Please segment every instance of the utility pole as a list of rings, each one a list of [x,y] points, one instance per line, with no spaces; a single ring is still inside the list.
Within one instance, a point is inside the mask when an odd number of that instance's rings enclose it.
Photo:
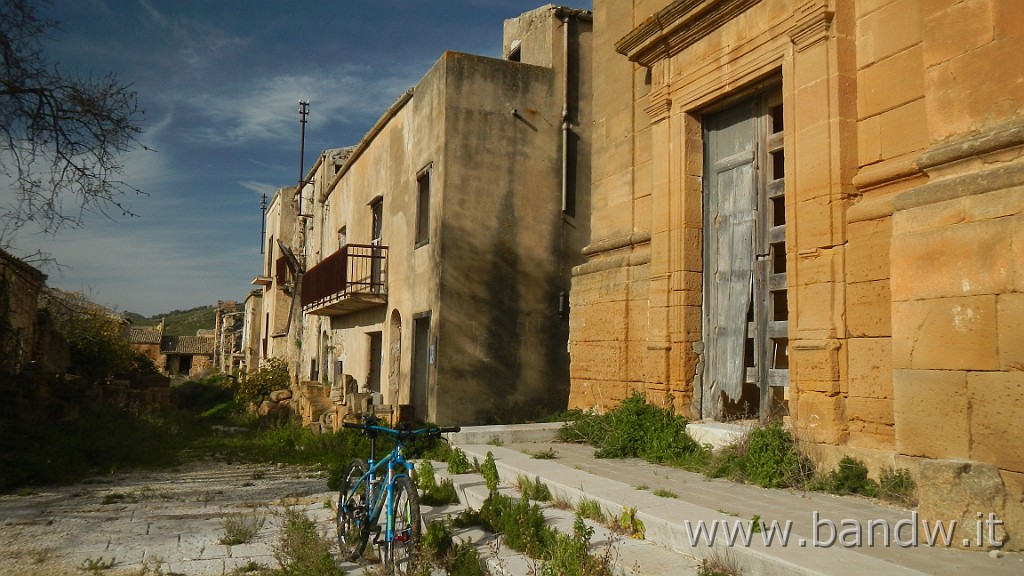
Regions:
[[[305,130],[307,121],[307,117],[309,113],[309,102],[304,100],[299,102],[299,108],[301,129],[300,146],[300,169],[298,182],[299,198],[299,218],[305,218],[310,216],[303,212],[303,189],[306,184],[304,170],[304,150]]]
[[[266,221],[267,199],[266,192],[262,193],[260,205],[261,211],[261,230],[260,253],[262,256],[265,252],[266,234]]]

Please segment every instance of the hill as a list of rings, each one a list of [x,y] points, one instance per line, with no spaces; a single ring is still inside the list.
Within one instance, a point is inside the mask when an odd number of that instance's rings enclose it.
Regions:
[[[162,318],[165,322],[165,335],[174,336],[194,336],[197,330],[204,329],[211,329],[215,328],[216,312],[216,306],[211,305],[185,310],[177,310],[148,317],[139,314],[128,312],[126,314],[135,326],[142,326],[157,325]]]

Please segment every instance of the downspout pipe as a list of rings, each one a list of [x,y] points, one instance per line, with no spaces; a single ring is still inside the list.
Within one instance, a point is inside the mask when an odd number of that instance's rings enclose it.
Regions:
[[[560,15],[563,26],[563,94],[561,163],[561,207],[563,215],[568,211],[568,140],[570,125],[568,104],[569,96],[569,14],[562,10]]]

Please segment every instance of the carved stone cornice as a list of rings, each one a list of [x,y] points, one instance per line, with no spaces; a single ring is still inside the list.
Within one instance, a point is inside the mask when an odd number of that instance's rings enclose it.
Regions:
[[[809,0],[796,9],[793,16],[793,26],[786,32],[799,51],[818,42],[827,38],[830,31],[835,12],[829,9],[827,1],[823,0]]]
[[[652,123],[657,123],[668,118],[671,112],[672,102],[669,91],[665,86],[651,92],[648,97],[649,101],[648,105],[644,109],[645,113],[650,117]]]
[[[735,17],[757,4],[761,0],[677,0],[667,7],[654,14],[621,39],[615,45],[615,50],[629,59],[646,67],[650,67],[655,62],[677,54],[708,35]]]

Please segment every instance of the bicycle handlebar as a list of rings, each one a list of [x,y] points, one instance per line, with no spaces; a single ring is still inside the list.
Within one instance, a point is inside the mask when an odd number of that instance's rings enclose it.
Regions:
[[[346,422],[342,422],[342,427],[345,428],[362,430],[366,432],[370,431],[383,433],[398,438],[409,438],[420,435],[439,436],[443,433],[459,432],[462,428],[458,426],[448,427],[431,427],[412,430],[408,430],[394,429],[367,423],[354,424]]]

